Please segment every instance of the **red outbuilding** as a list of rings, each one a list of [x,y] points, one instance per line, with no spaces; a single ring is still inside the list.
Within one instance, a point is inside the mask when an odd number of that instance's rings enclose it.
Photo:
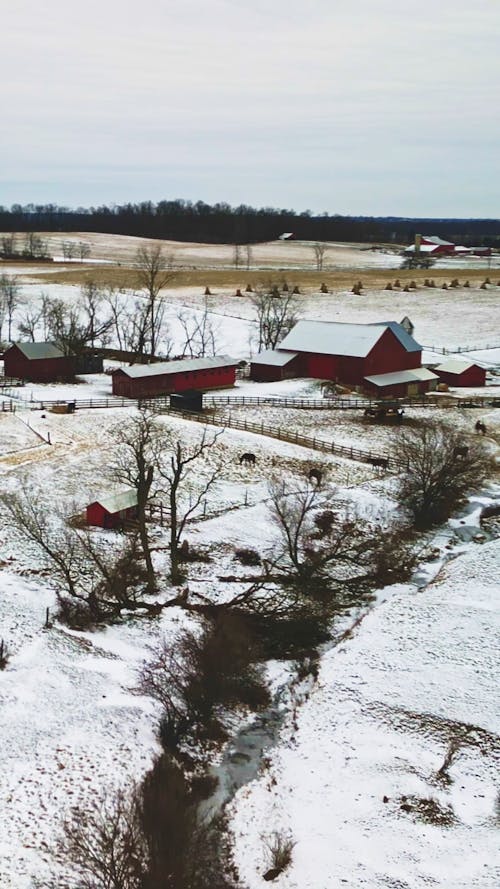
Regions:
[[[87,524],[97,526],[103,528],[114,528],[121,527],[126,520],[135,518],[137,514],[137,493],[133,490],[129,489],[124,491],[112,494],[108,494],[88,505],[86,509],[86,518]]]
[[[451,359],[433,369],[439,378],[440,382],[446,383],[449,387],[481,387],[485,385],[486,375],[486,370],[478,365],[468,360],[455,359]]]
[[[113,373],[112,380],[113,394],[124,397],[137,398],[151,397],[190,390],[207,390],[234,386],[238,361],[227,356],[218,357],[176,360],[148,365],[135,365],[118,369]]]
[[[416,368],[378,375],[367,376],[364,380],[364,387],[370,395],[378,397],[406,397],[417,396],[436,389],[438,378],[436,374],[424,367]]]
[[[54,343],[46,342],[39,343],[25,342],[18,342],[9,347],[4,354],[4,372],[5,376],[37,382],[47,382],[62,381],[70,379],[74,376],[75,368],[75,358],[65,355]]]
[[[404,328],[401,324],[392,321],[370,324],[358,324],[316,321],[299,321],[275,350],[255,356],[251,364],[251,379],[283,380],[284,376],[307,377],[335,381],[355,386],[363,386],[365,378],[370,375],[378,375],[420,367],[422,348]]]

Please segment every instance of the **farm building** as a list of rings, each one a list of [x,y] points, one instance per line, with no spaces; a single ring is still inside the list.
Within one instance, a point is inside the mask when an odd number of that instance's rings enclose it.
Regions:
[[[55,344],[48,342],[37,343],[27,342],[18,342],[9,347],[4,354],[4,370],[5,376],[18,378],[35,382],[50,382],[70,379],[74,376],[75,368],[75,358],[65,355]]]
[[[86,509],[86,518],[87,524],[105,528],[116,528],[121,526],[126,520],[135,518],[137,513],[137,493],[133,490],[129,489],[124,491],[112,494],[108,494],[88,505]]]
[[[439,379],[436,374],[424,367],[415,368],[378,375],[365,376],[364,381],[364,386],[371,394],[382,397],[389,396],[395,397],[416,396],[436,389]]]
[[[406,331],[402,325],[396,322],[385,322],[369,324],[360,324],[314,321],[299,321],[285,338],[276,350],[262,353],[251,361],[251,379],[275,381],[288,376],[300,376],[340,382],[356,386],[363,386],[366,377],[421,367],[421,347]]]
[[[113,394],[125,397],[136,398],[151,397],[194,389],[199,390],[218,389],[234,385],[238,361],[227,356],[209,358],[185,359],[146,365],[135,365],[116,370],[112,377]]]
[[[481,387],[485,385],[486,374],[486,370],[478,365],[468,360],[453,359],[443,363],[433,369],[440,381],[452,387]]]
[[[297,352],[288,352],[277,350],[267,350],[255,356],[251,361],[250,372],[250,376],[252,380],[260,382],[270,382],[299,376],[299,356]]]

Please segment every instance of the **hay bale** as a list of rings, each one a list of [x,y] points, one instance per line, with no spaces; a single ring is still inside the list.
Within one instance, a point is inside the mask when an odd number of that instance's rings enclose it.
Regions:
[[[211,295],[211,292],[209,287],[207,285],[205,288],[204,295],[206,296]]]
[[[391,282],[388,282],[385,288],[385,290],[387,290],[392,291],[393,287]]]

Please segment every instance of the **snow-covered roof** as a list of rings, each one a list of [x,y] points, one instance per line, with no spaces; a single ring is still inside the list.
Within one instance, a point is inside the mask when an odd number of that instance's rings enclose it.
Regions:
[[[167,362],[160,362],[148,365],[134,365],[130,367],[123,367],[118,370],[117,373],[121,372],[131,378],[141,378],[145,377],[169,375],[197,370],[214,369],[231,366],[236,366],[239,360],[224,356],[217,357],[175,360]]]
[[[294,237],[294,233],[292,232],[285,232],[285,233],[280,234],[278,239],[281,240],[286,240],[293,239]]]
[[[257,354],[251,360],[251,364],[260,364],[274,366],[284,366],[292,360],[297,357],[298,353],[274,350],[267,350]]]
[[[421,244],[418,248],[414,245],[411,245],[405,248],[405,253],[412,253],[416,252],[423,253],[431,253],[437,250],[439,245],[433,244]]]
[[[421,351],[421,346],[396,322],[383,322],[371,324],[360,324],[336,322],[312,321],[299,321],[280,344],[279,350],[303,352],[354,357],[366,357],[381,337],[385,329],[390,329],[407,351]]]
[[[425,381],[435,379],[437,382],[438,378],[437,375],[428,369],[423,367],[387,373],[379,375],[367,376],[363,378],[374,385],[382,388],[388,386],[403,383],[410,383],[420,381]]]
[[[131,489],[127,489],[125,490],[107,494],[102,497],[96,499],[95,503],[97,503],[105,509],[108,513],[113,514],[126,509],[133,507],[137,505],[137,494],[135,490]]]
[[[474,362],[466,359],[451,359],[434,368],[436,372],[441,371],[447,373],[459,375],[470,368],[476,366]]]
[[[423,245],[424,244],[429,244],[431,243],[437,246],[454,246],[453,243],[443,239],[438,236],[427,236],[421,235]]]
[[[52,342],[17,342],[13,344],[23,353],[26,358],[33,360],[65,357],[63,351]]]

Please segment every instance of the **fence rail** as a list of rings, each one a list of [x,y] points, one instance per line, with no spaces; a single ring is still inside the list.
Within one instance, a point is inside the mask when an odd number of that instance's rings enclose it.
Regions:
[[[470,345],[464,345],[452,347],[447,347],[431,345],[423,345],[423,349],[445,355],[449,355],[480,351],[485,351],[497,349],[500,349],[500,343],[497,342],[492,344]]]
[[[264,423],[256,423],[245,420],[238,420],[233,417],[218,417],[207,414],[200,414],[177,410],[169,410],[170,413],[206,425],[218,426],[222,428],[230,428],[253,433],[341,457],[373,465],[382,469],[399,471],[404,466],[389,454],[372,451],[367,451],[355,447],[337,444],[332,441],[327,441],[316,436],[306,436],[290,430]],[[161,412],[161,406],[153,403],[151,409]]]

